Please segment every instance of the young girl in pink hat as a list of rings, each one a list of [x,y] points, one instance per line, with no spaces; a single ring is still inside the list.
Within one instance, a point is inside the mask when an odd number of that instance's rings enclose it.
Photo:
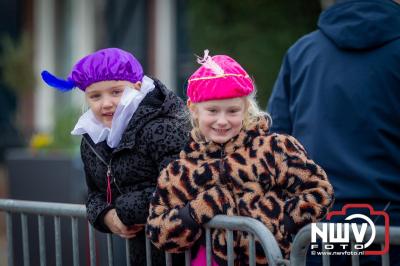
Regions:
[[[187,94],[193,128],[190,141],[180,155],[180,159],[170,163],[162,172],[151,204],[146,233],[155,245],[169,252],[181,252],[192,247],[192,265],[205,265],[205,252],[202,226],[218,214],[233,216],[246,216],[261,220],[274,235],[285,257],[289,256],[291,241],[291,235],[296,233],[303,225],[323,219],[333,202],[333,189],[323,169],[311,160],[300,143],[292,136],[269,133],[270,119],[258,107],[254,99],[254,83],[247,73],[235,60],[225,55],[209,56],[206,49],[204,58],[197,61],[203,65],[189,78]],[[225,234],[223,230],[213,230],[212,235],[212,243],[213,265],[226,265],[227,255]],[[235,265],[248,265],[248,235],[239,232],[234,236]],[[268,263],[263,252],[257,252],[256,263],[264,265]]]

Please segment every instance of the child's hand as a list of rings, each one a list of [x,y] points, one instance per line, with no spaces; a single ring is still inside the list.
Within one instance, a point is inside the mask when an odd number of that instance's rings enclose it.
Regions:
[[[202,225],[206,223],[210,220],[216,215],[221,214],[230,215],[234,215],[234,209],[235,204],[231,194],[229,190],[224,187],[215,186],[197,195],[197,197],[189,203],[189,212],[192,217],[198,224]]]
[[[129,229],[132,233],[133,231],[135,235],[139,232],[145,228],[145,224],[136,224],[134,225],[129,227]]]
[[[110,209],[112,210],[108,211],[104,218],[104,221],[112,233],[116,234],[123,238],[129,239],[135,237],[138,232],[144,229],[144,225],[134,225],[130,227],[129,228],[122,223],[117,214],[115,209]]]

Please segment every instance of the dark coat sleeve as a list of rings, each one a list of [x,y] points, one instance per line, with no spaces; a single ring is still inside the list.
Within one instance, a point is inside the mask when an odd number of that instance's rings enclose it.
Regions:
[[[292,134],[292,124],[289,107],[290,97],[291,84],[290,79],[291,72],[289,60],[287,55],[286,55],[283,62],[277,79],[274,85],[272,93],[269,99],[267,111],[271,115],[272,121],[271,131],[277,133]]]
[[[156,188],[152,186],[139,190],[125,193],[117,198],[115,202],[115,208],[118,216],[123,224],[127,226],[131,226],[137,224],[145,224],[148,216],[148,209],[150,201],[155,189]]]
[[[159,173],[164,168],[174,159],[178,158],[180,152],[187,140],[189,130],[186,124],[177,119],[161,117],[153,120],[146,124],[139,133],[137,142],[144,154],[145,154],[154,162],[154,166]],[[134,191],[126,193],[118,198],[115,203],[117,213],[121,220],[126,225],[141,224],[145,224],[149,213],[148,211],[151,198],[155,189],[155,185],[153,187],[149,187],[141,191]],[[183,123],[183,126],[179,126],[179,123]],[[153,180],[156,185],[157,180]]]
[[[94,154],[90,150],[87,143],[83,140],[81,144],[81,154],[82,160],[84,164],[84,170],[85,174],[88,193],[86,203],[87,213],[87,217],[90,223],[98,230],[105,233],[112,233],[105,224],[104,221],[104,215],[111,209],[115,207],[112,205],[107,205],[105,193],[99,191],[97,187],[94,182],[93,173],[89,170],[88,163],[95,163],[96,159]]]

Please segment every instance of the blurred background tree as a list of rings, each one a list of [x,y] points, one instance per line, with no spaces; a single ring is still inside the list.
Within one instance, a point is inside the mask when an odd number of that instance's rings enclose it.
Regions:
[[[165,1],[143,0],[122,0],[117,2],[110,0],[74,1],[70,0],[60,1],[51,0],[55,6],[54,10],[48,9],[46,5],[39,5],[39,1],[1,1],[3,13],[0,29],[0,106],[2,110],[0,117],[1,128],[10,127],[9,134],[2,133],[0,140],[0,154],[12,142],[8,141],[20,131],[25,144],[36,134],[47,133],[52,140],[51,148],[76,146],[69,133],[79,116],[75,110],[80,102],[79,98],[53,93],[43,93],[48,89],[38,79],[36,83],[34,77],[39,78],[39,73],[32,73],[35,62],[47,62],[60,77],[67,75],[74,61],[88,51],[108,47],[120,47],[132,52],[143,63],[146,73],[162,79],[165,83],[176,78],[177,83],[171,86],[181,96],[185,96],[187,78],[198,67],[194,54],[202,55],[204,49],[209,49],[212,55],[219,54],[227,54],[238,60],[255,80],[258,90],[258,99],[261,107],[265,108],[285,52],[299,37],[314,30],[321,7],[333,0],[301,0],[295,1],[249,0],[241,1],[237,0],[203,1],[187,0]],[[155,30],[155,21],[164,19],[163,24],[175,25],[176,37],[176,46],[171,46],[177,54],[173,58],[176,69],[172,76],[163,80],[161,68],[155,64],[154,56],[157,42],[166,43],[165,36]],[[165,11],[165,2],[174,10],[171,20],[159,15],[158,10]],[[44,14],[53,13],[45,18],[46,23],[41,24],[33,6]],[[94,12],[76,12],[88,8]],[[71,110],[59,110],[69,105]],[[44,118],[37,120],[39,111]],[[163,4],[164,9],[154,8]],[[42,25],[41,30],[33,25]],[[42,121],[52,121],[48,125]],[[40,35],[39,32],[52,32]],[[39,50],[45,46],[48,50]],[[36,65],[42,68],[48,65]],[[3,34],[11,36],[2,38]],[[34,43],[36,48],[33,57]],[[54,109],[50,108],[55,102]]]
[[[2,35],[0,41],[0,59],[1,79],[0,86],[1,90],[0,99],[2,111],[0,121],[2,129],[0,141],[0,163],[4,158],[4,154],[6,149],[24,145],[24,138],[21,132],[21,123],[22,125],[21,116],[21,112],[31,112],[21,99],[33,91],[34,78],[32,60],[32,39],[26,31],[17,38],[13,37],[9,34]]]
[[[49,149],[57,150],[61,150],[70,154],[79,154],[80,143],[81,139],[77,137],[70,134],[76,123],[81,114],[81,110],[76,109],[70,106],[64,106],[56,111],[56,122],[53,131],[53,142],[49,145]]]
[[[8,35],[4,35],[0,40],[0,66],[2,70],[1,79],[5,87],[12,91],[15,96],[19,99],[18,106],[13,107],[19,111],[15,120],[10,123],[8,131],[14,136],[7,136],[7,143],[10,139],[14,140],[9,145],[3,144],[3,150],[7,147],[16,147],[26,145],[24,139],[30,139],[29,145],[32,150],[38,151],[53,152],[54,150],[61,151],[76,152],[79,147],[79,139],[72,136],[69,133],[72,129],[80,112],[70,105],[62,106],[56,109],[54,114],[56,122],[52,134],[40,132],[36,132],[21,118],[27,115],[22,113],[32,112],[23,100],[23,99],[32,95],[36,81],[32,63],[33,57],[33,46],[31,37],[27,32],[23,32],[19,38],[15,39]]]
[[[240,63],[255,80],[258,91],[258,99],[260,107],[264,108],[271,92],[273,84],[277,76],[285,51],[301,36],[316,29],[316,22],[321,11],[321,1],[299,0],[295,1],[285,0],[281,1],[265,0],[248,0],[242,1],[222,0],[218,1],[208,0],[199,1],[191,0],[187,3],[188,11],[188,30],[190,46],[196,54],[202,56],[204,49],[209,49],[211,55],[220,54],[227,54],[238,60]]]
[[[8,35],[3,36],[0,42],[1,49],[0,62],[2,69],[2,80],[8,87],[19,93],[34,89],[33,88],[35,80],[32,63],[33,55],[33,48],[31,35],[30,37],[25,31],[18,40],[14,40]]]

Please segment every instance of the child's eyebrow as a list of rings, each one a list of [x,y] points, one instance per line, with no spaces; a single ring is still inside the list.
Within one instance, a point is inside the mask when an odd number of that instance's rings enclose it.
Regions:
[[[86,94],[91,95],[92,94],[99,93],[99,90],[90,90],[92,91],[87,91]]]
[[[114,89],[122,89],[126,87],[128,87],[128,85],[116,85],[109,88]]]

